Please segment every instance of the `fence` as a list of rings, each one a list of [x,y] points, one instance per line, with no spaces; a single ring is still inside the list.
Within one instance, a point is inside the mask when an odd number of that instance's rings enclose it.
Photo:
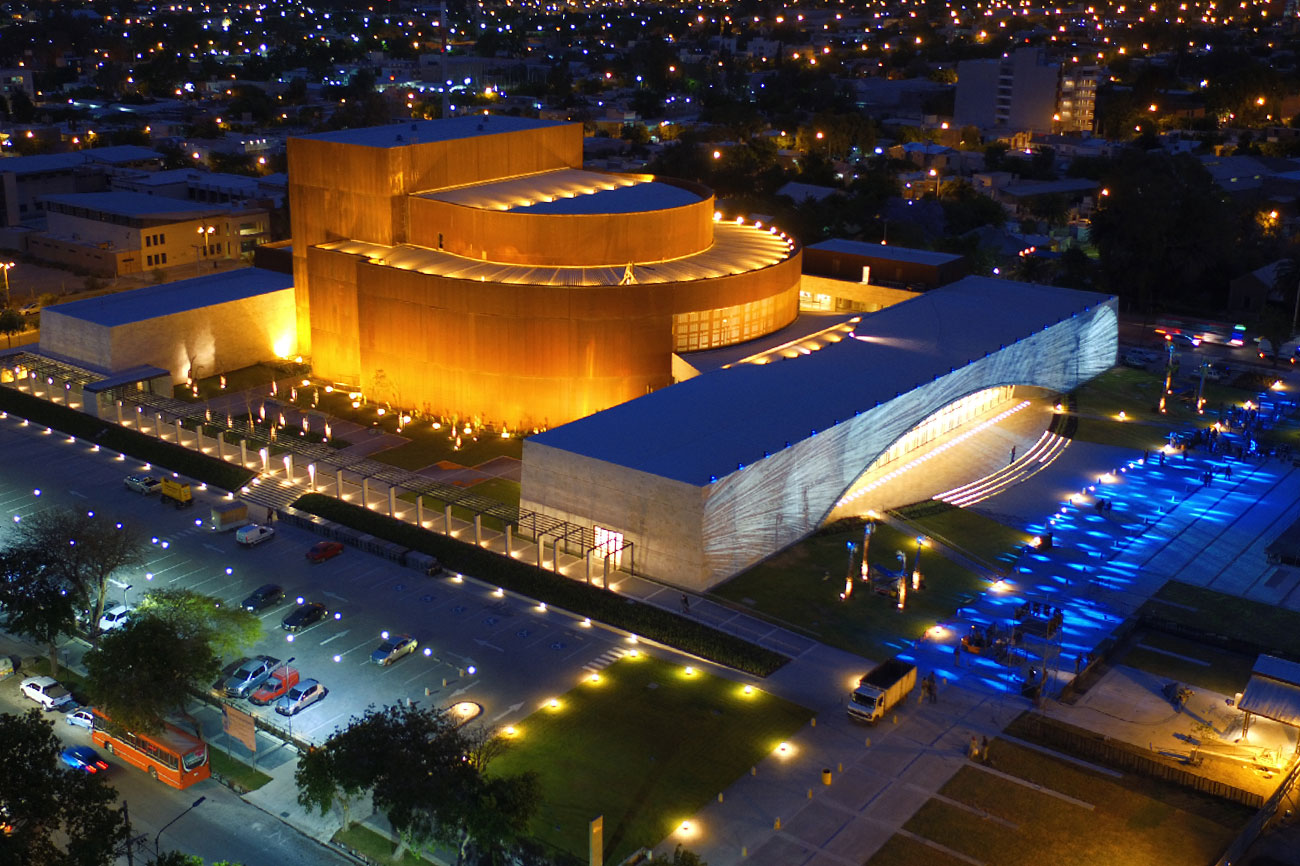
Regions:
[[[1264,831],[1270,821],[1274,819],[1286,798],[1293,793],[1300,778],[1300,763],[1297,762],[1283,782],[1247,824],[1240,834],[1233,840],[1215,866],[1231,866],[1241,858]]]

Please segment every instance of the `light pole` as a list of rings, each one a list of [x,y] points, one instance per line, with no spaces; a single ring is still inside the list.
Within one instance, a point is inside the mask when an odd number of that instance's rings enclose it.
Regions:
[[[3,269],[4,275],[4,283],[5,297],[4,308],[8,309],[10,306],[10,294],[8,274],[10,269],[16,266],[16,262],[0,262],[0,269]]]
[[[196,274],[199,273],[199,268],[202,261],[210,247],[210,235],[215,232],[215,226],[210,225],[206,226],[197,226],[197,233],[200,240],[200,244],[196,245]]]
[[[206,796],[201,796],[193,802],[191,806],[186,809],[170,821],[159,830],[155,837],[155,854],[160,855],[159,844],[160,836],[165,830],[190,811],[197,807],[206,800]]]

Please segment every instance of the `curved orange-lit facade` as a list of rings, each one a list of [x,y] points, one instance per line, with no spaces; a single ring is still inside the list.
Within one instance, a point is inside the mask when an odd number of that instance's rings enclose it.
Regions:
[[[290,139],[290,191],[300,326],[317,376],[359,385],[373,399],[442,416],[456,416],[511,430],[553,426],[594,413],[671,383],[672,353],[744,342],[786,326],[797,316],[801,253],[794,242],[769,227],[715,222],[713,194],[693,183],[581,170],[581,126],[515,118],[468,117]],[[321,163],[334,159],[354,167],[348,185],[369,184],[363,194],[331,196],[319,187],[331,176]],[[486,165],[482,152],[498,155],[500,166]]]

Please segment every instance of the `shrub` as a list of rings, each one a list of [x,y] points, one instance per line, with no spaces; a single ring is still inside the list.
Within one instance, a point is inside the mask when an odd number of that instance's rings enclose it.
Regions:
[[[500,587],[748,673],[766,677],[788,662],[790,658],[674,613],[583,582],[579,582],[447,536],[438,534],[356,505],[321,494],[306,494],[294,503],[294,507],[417,552],[437,557],[447,567]]]
[[[247,469],[121,426],[73,409],[44,400],[7,387],[0,387],[0,409],[31,421],[206,483],[225,490],[237,490],[256,474]]]

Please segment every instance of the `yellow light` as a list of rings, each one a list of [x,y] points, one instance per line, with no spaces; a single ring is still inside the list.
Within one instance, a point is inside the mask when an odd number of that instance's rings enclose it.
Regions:
[[[743,695],[749,696],[753,694],[754,690],[752,685],[746,684],[743,689]]]
[[[678,833],[682,835],[692,835],[694,832],[694,827],[690,821],[682,821],[678,827]]]
[[[927,635],[932,639],[940,639],[947,635],[947,629],[940,625],[936,624],[927,630]]]
[[[512,738],[518,736],[518,730],[515,726],[511,725],[505,728],[502,732],[504,736]]]
[[[637,659],[640,655],[638,650],[633,649],[629,651],[626,655],[628,658]]]
[[[601,681],[600,677],[598,673],[593,673],[589,676],[588,681],[593,684],[597,684]]]
[[[692,666],[687,666],[684,670],[684,674],[689,677],[695,675],[695,670]]]
[[[1122,422],[1127,420],[1127,416],[1125,411],[1121,410],[1117,415],[1118,420]]]
[[[552,697],[547,703],[547,707],[552,710],[556,710],[560,707],[560,703],[558,699]]]
[[[787,742],[782,741],[777,745],[774,751],[779,757],[790,757],[793,753],[793,747]]]

